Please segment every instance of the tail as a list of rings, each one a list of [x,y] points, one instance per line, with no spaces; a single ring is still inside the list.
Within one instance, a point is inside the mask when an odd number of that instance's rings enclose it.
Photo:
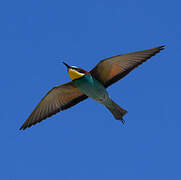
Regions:
[[[105,103],[105,105],[110,112],[112,113],[115,118],[115,119],[120,120],[121,120],[124,125],[125,120],[124,122],[123,117],[127,112],[126,110],[122,108],[118,105],[112,100],[111,101],[107,106]]]

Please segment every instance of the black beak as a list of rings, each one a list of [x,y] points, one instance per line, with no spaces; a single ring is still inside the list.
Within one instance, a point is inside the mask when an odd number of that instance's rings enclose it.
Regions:
[[[68,63],[63,62],[62,63],[68,68],[72,67],[67,64]]]

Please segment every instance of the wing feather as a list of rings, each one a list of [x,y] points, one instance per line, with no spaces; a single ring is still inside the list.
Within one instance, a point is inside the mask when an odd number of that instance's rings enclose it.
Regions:
[[[52,88],[40,102],[21,127],[20,130],[23,129],[23,130],[36,124],[58,112],[62,110],[64,110],[73,106],[81,101],[88,98],[87,97],[87,96],[82,93],[82,91],[74,86],[73,82],[71,82]]]
[[[105,59],[99,62],[96,67],[91,70],[90,72],[92,76],[93,76],[98,80],[106,87],[107,87],[111,85],[119,80],[125,76],[131,71],[150,58],[159,52],[164,49],[164,46],[160,46],[158,47],[142,51],[135,52],[126,54],[120,55]]]

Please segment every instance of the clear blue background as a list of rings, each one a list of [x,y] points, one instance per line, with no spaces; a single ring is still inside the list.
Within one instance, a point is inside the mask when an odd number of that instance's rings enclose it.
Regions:
[[[112,179],[117,180],[151,180],[155,179],[164,180],[181,180],[180,168],[181,164],[181,149],[180,140],[181,136],[180,97],[181,88],[180,81],[180,69],[181,65],[180,48],[181,18],[180,9],[181,3],[177,1],[170,1],[154,0],[150,1],[140,0],[135,1],[97,0],[86,1],[80,0],[59,0],[54,1],[34,0],[30,1],[16,0],[8,0],[0,2],[0,64],[1,100],[0,107],[1,115],[0,138],[0,180],[30,180],[34,179],[75,180],[108,180]],[[111,97],[120,105],[129,111],[125,118],[126,122],[124,126],[113,118],[111,114],[101,105],[89,99],[68,110],[64,111],[25,131],[18,130],[40,100],[53,86],[67,82],[69,78],[65,67],[61,63],[62,59],[72,65],[76,65],[88,70],[94,67],[99,60],[119,54],[155,47],[166,43],[166,49],[135,70],[126,77],[108,89]]]

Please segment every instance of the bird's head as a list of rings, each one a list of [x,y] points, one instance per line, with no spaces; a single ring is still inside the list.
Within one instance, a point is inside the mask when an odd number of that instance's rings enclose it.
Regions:
[[[69,66],[67,63],[63,62],[63,64],[67,67],[68,73],[71,79],[71,80],[75,80],[80,78],[89,73],[89,72],[82,69],[78,67],[74,66]]]

